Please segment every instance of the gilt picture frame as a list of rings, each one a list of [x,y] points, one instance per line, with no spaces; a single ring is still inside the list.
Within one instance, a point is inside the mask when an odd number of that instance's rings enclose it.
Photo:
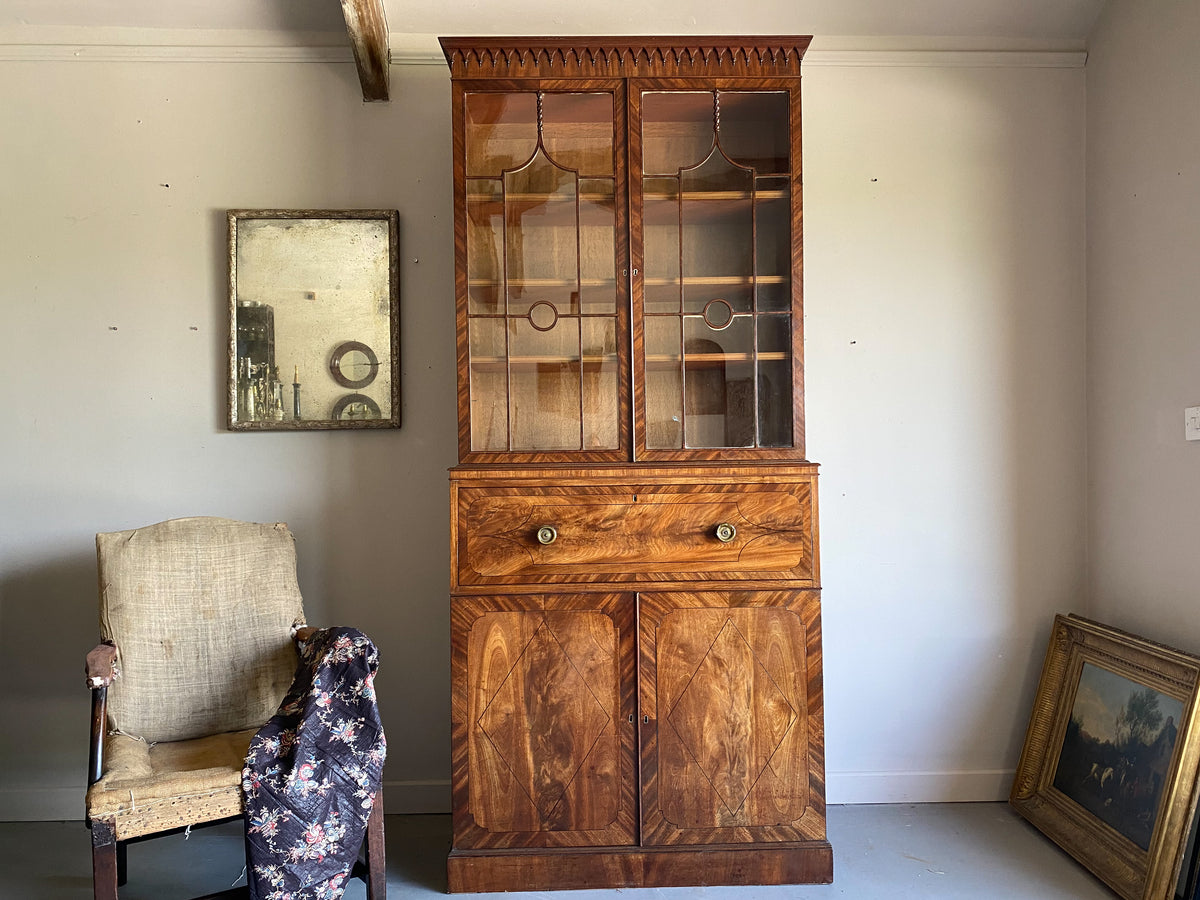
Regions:
[[[280,209],[232,209],[227,211],[229,332],[227,381],[228,429],[235,431],[283,431],[398,428],[400,424],[399,218],[398,210],[370,209],[314,210]]]
[[[1196,805],[1200,754],[1196,717],[1200,658],[1075,615],[1057,615],[1055,621],[1010,798],[1012,807],[1125,900],[1170,900],[1174,895]]]

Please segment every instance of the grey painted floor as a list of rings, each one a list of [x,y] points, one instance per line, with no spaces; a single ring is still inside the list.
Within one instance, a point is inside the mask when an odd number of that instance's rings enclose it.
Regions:
[[[923,898],[1002,898],[1006,900],[1111,900],[1115,895],[1002,803],[833,806],[828,811],[828,828],[835,855],[835,881],[827,886],[709,887],[456,895],[463,898],[505,897],[521,900],[552,897],[561,900],[687,900],[826,900],[845,897],[857,900]],[[81,900],[91,897],[90,848],[87,830],[80,822],[0,823],[0,898],[7,900]],[[123,900],[168,900],[225,889],[241,876],[244,860],[240,825],[194,831],[186,842],[178,835],[129,847],[130,881],[121,891]],[[449,816],[387,816],[386,825],[389,898],[395,900],[437,897],[445,892],[444,860],[449,846]],[[363,884],[354,880],[344,896],[349,900],[365,898]]]

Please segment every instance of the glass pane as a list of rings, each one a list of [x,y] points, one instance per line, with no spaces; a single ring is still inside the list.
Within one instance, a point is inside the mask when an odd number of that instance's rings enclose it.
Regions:
[[[577,171],[581,175],[601,176],[614,174],[614,112],[613,95],[608,93],[544,93],[543,98],[543,146],[550,157],[557,165]]]
[[[647,316],[644,321],[645,347],[646,434],[647,447],[653,449],[682,449],[682,406],[680,318],[673,316]]]
[[[615,317],[585,318],[581,322],[583,346],[583,405],[584,449],[591,450],[619,448],[619,369],[616,334],[616,321]]]
[[[526,91],[510,93],[467,92],[464,98],[466,144],[467,303],[473,449],[523,451],[618,450],[621,442],[620,398],[626,387],[620,384],[619,317],[624,290],[618,276],[616,123],[614,93],[542,93]]]
[[[724,329],[713,330],[702,317],[685,316],[685,445],[689,448],[752,447],[755,442],[754,361],[754,316],[740,315],[733,318]]]
[[[580,194],[579,207],[580,299],[582,312],[597,314],[615,313],[617,304],[615,229],[615,183],[613,179],[588,179],[580,181]]]
[[[649,449],[785,447],[792,444],[792,263],[790,94],[786,91],[740,91],[650,91],[642,94],[643,306],[646,333],[647,445]],[[685,358],[680,370],[677,344],[682,338]]]
[[[503,275],[501,245],[503,230],[502,182],[498,179],[472,179],[467,181],[467,263],[469,312],[473,314],[494,314],[503,312],[500,288]]]
[[[504,318],[479,318],[471,317],[469,321],[471,444],[473,450],[506,450],[508,441],[507,401],[508,397]]]
[[[719,95],[720,109],[720,144],[723,151],[738,164],[754,168],[758,174],[785,174],[789,172],[790,142],[789,111],[789,96],[787,92],[740,92],[720,91]]]
[[[714,97],[711,91],[699,92],[647,92],[642,94],[642,166],[644,175],[676,175],[680,169],[698,165],[708,156],[714,145]]]
[[[786,179],[773,178],[765,179],[757,179],[755,231],[756,239],[757,310],[761,312],[789,311],[791,306],[791,286],[790,282],[791,260],[790,197]]]
[[[792,445],[792,374],[791,319],[790,315],[766,315],[758,317],[758,342],[759,364],[758,387],[759,425],[759,445],[766,447],[784,447]]]
[[[680,177],[682,193],[682,254],[685,312],[700,313],[711,300],[719,297],[739,313],[752,310],[754,262],[754,227],[752,202],[754,180],[752,172],[732,165],[717,150],[702,165],[683,172]]]
[[[574,173],[554,166],[540,149],[527,166],[504,175],[506,221],[508,312],[514,315],[525,315],[534,303],[550,302],[561,315],[578,311],[579,268],[577,226],[577,181]]]
[[[511,383],[510,411],[512,437],[511,450],[564,450],[581,449],[580,367],[580,320],[576,318],[558,318],[548,329],[534,314],[532,323],[528,318],[509,318]]]
[[[675,177],[643,178],[643,265],[642,282],[644,293],[644,308],[647,313],[660,312],[677,313],[681,308],[680,238],[679,231],[679,179]]]
[[[533,154],[537,145],[537,106],[535,93],[485,93],[471,92],[464,96],[466,167],[467,176],[500,176],[505,170],[524,164]]]

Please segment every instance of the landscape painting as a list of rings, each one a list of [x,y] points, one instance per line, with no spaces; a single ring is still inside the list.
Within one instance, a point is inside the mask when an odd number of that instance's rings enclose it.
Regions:
[[[1184,706],[1181,701],[1095,664],[1084,662],[1053,781],[1054,787],[1144,850],[1149,849],[1162,793],[1171,773],[1171,765]]]

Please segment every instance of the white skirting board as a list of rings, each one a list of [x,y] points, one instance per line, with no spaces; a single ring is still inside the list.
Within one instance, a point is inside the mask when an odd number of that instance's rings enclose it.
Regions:
[[[860,772],[826,772],[826,797],[828,805],[861,804],[1003,801],[1008,799],[1015,770],[1001,770]]]
[[[0,791],[0,821],[18,822],[23,821],[83,821],[86,789],[81,785],[76,788],[36,788],[5,790]]]
[[[887,772],[830,772],[827,776],[827,801],[829,805],[858,804],[1001,801],[1007,799],[1014,774],[1013,769],[951,772],[917,771]],[[83,820],[85,788],[36,788],[0,791],[0,821],[60,821]],[[450,785],[448,780],[400,780],[384,782],[385,811],[389,814],[443,814],[450,812]]]

